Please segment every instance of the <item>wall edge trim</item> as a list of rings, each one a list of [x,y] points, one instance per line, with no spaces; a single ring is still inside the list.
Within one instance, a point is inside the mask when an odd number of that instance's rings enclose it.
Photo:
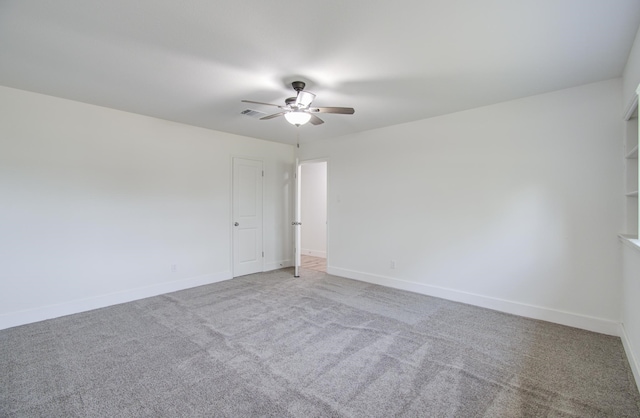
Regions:
[[[269,262],[264,264],[263,271],[266,272],[285,268],[292,267],[293,265],[293,261],[291,260],[279,260],[281,261]]]
[[[623,322],[622,324],[621,322],[619,331],[622,344],[630,366],[637,387],[640,388],[640,366],[637,359],[635,358],[633,348],[630,341],[628,338]]]
[[[74,300],[58,304],[49,305],[25,310],[11,312],[0,315],[0,330],[27,324],[74,314],[155,296],[231,279],[232,275],[230,270],[216,273],[203,275],[131,289],[87,298]]]
[[[557,310],[550,308],[532,305],[470,293],[458,290],[425,284],[384,276],[335,267],[327,267],[327,273],[338,276],[365,282],[417,293],[503,312],[533,319],[545,321],[613,336],[620,337],[620,323],[615,321],[568,312]]]
[[[319,250],[315,250],[302,248],[301,250],[301,254],[304,255],[315,256],[313,257],[327,258],[326,251]]]

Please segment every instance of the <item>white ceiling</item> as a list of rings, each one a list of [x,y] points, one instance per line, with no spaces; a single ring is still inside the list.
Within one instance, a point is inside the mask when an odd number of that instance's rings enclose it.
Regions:
[[[307,81],[307,89],[317,94],[314,106],[354,106],[355,115],[321,115],[326,123],[318,126],[306,125],[299,129],[302,143],[425,118],[620,76],[640,22],[640,1],[636,0],[318,0],[314,1],[256,0],[108,0],[1,0],[0,5],[0,85],[27,90],[232,133],[294,144],[296,128],[281,118],[262,121],[240,114],[246,108],[272,113],[278,109],[240,103],[244,99],[284,104],[284,99],[293,95],[289,82],[297,80]]]

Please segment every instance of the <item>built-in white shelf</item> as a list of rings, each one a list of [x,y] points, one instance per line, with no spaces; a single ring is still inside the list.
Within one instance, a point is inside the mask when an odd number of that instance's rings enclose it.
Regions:
[[[617,235],[620,237],[618,238],[633,240],[637,240],[638,238],[638,236],[637,235],[625,234],[621,233]]]
[[[637,251],[640,251],[640,242],[637,235],[623,234],[618,234],[618,236],[621,243]]]
[[[626,233],[635,238],[626,240],[628,242],[633,243],[637,246],[638,241],[639,211],[639,196],[638,189],[640,191],[638,173],[639,152],[638,119],[638,96],[636,95],[633,102],[629,105],[624,117],[624,130],[623,145],[625,162],[624,167],[625,172],[624,177],[625,202],[624,206],[625,210],[625,218],[624,227]]]

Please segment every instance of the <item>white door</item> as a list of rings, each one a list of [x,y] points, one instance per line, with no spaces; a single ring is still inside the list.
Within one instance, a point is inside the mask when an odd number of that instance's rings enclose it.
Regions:
[[[263,271],[263,221],[262,217],[263,189],[263,174],[262,161],[233,158],[233,210],[233,277],[241,276]]]

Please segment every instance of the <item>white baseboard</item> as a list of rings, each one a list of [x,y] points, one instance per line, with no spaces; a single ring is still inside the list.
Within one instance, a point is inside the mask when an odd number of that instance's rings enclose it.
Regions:
[[[624,324],[620,324],[620,337],[631,369],[636,382],[636,386],[640,389],[640,365],[638,362],[638,360],[634,354],[633,348],[629,340],[625,329]]]
[[[327,258],[326,251],[315,250],[307,249],[301,249],[301,254],[317,257],[323,258]]]
[[[263,271],[270,271],[294,266],[293,265],[293,260],[282,260],[278,261],[269,263],[265,263],[263,267]]]
[[[614,336],[620,336],[620,322],[567,312],[485,296],[442,287],[412,282],[400,279],[366,273],[335,267],[327,267],[327,273],[329,274],[408,291],[495,310],[529,318],[541,320]]]
[[[139,288],[83,299],[71,301],[59,304],[45,306],[33,309],[18,311],[0,315],[0,330],[26,324],[110,306],[181,290],[231,279],[232,275],[230,271],[226,271],[217,273],[193,277],[164,283],[160,283],[150,286]]]

